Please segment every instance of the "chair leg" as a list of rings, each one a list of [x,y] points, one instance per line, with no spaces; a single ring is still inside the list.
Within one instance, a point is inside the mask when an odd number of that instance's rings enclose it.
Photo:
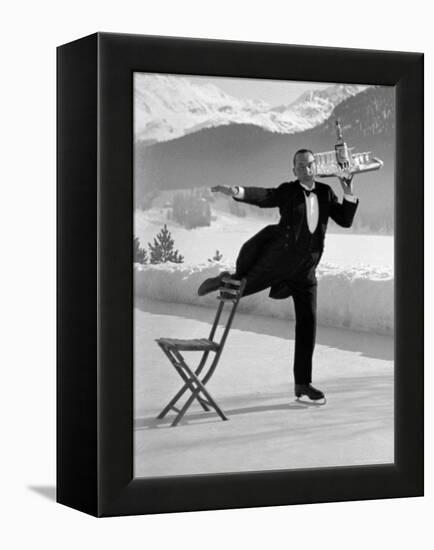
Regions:
[[[188,389],[192,389],[189,386],[188,381],[183,372],[178,370],[176,366],[176,358],[171,355],[169,351],[162,346],[160,346],[161,348],[172,364],[179,373],[181,377],[185,383],[177,393],[173,397],[164,408],[156,418],[161,419],[169,412]],[[200,404],[205,411],[209,411],[210,410],[205,401],[198,396],[198,400]],[[203,368],[204,364],[204,360],[202,360],[199,365],[195,372],[196,376],[200,373]],[[206,352],[205,360],[208,355],[208,352]]]
[[[157,417],[159,419],[163,418],[174,406],[186,391],[188,389],[188,385],[186,383],[171,400],[166,406],[160,413]]]
[[[197,376],[188,366],[185,362],[179,353],[179,358],[183,369],[188,373],[188,377],[190,381],[194,381],[197,387],[193,389],[192,393],[183,406],[171,426],[176,426],[180,421],[192,403],[195,398],[200,402],[200,393],[202,393],[206,399],[207,403],[212,407],[223,420],[228,420],[220,408],[202,383]]]
[[[198,396],[198,398],[197,398],[203,409],[204,409],[207,413],[210,409],[207,403],[202,397]]]
[[[223,420],[228,420],[222,411],[198,377],[198,375],[203,368],[204,362],[202,361],[194,373],[185,361],[182,355],[176,350],[169,350],[162,346],[160,346],[184,382],[184,386],[174,396],[160,413],[157,418],[163,418],[170,410],[174,410],[178,413],[171,426],[176,426],[181,420],[192,403],[196,399],[205,411],[209,411],[211,406]],[[188,389],[192,392],[180,410],[175,408],[175,405]]]
[[[174,406],[189,388],[187,382],[175,395],[157,417],[160,419],[164,417],[170,410],[174,408]],[[196,398],[206,413],[210,410],[210,409],[205,400],[199,396]]]
[[[200,385],[202,393],[204,394],[207,399],[207,402],[212,406],[222,419],[223,420],[228,420],[228,419],[224,414],[223,412],[217,404],[215,400],[212,398],[210,394],[199,380],[197,381]]]
[[[199,393],[202,392],[207,395],[208,401],[215,410],[224,421],[228,419],[224,414],[217,404],[212,398],[209,393],[203,387],[199,387],[195,389],[187,400],[175,419],[170,426],[175,427],[180,422],[195,398],[200,401]]]

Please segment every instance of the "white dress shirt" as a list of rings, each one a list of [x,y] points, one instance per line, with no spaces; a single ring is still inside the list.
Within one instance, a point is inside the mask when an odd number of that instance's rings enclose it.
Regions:
[[[317,226],[319,217],[319,213],[318,198],[316,193],[310,193],[308,197],[306,193],[304,193],[305,199],[307,218],[307,222],[310,233],[313,234]],[[301,187],[307,191],[315,191],[315,182],[311,188],[307,187],[300,182]]]
[[[304,193],[305,199],[307,218],[307,222],[310,233],[313,234],[316,229],[318,223],[319,215],[319,211],[318,198],[316,193],[310,193],[308,197],[306,193]],[[235,197],[242,200],[244,197],[244,187],[237,186],[232,188]],[[344,194],[344,199],[350,202],[357,202],[357,197],[353,195]],[[307,187],[300,182],[299,182],[301,187],[309,191],[313,191],[315,188],[315,182],[311,189]]]

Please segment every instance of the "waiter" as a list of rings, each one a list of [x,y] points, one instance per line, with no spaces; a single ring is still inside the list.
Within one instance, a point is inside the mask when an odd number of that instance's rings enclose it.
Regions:
[[[279,208],[281,218],[278,224],[267,226],[243,245],[237,258],[235,274],[230,276],[238,279],[246,278],[244,297],[271,287],[269,296],[274,299],[293,298],[295,310],[295,342],[294,365],[295,394],[298,398],[304,395],[313,400],[324,399],[324,393],[312,385],[312,360],[316,336],[317,290],[316,268],[322,256],[327,225],[330,217],[341,227],[351,227],[359,201],[353,194],[352,178],[339,178],[344,194],[341,204],[331,187],[315,180],[316,171],[314,153],[307,149],[299,149],[293,157],[293,172],[297,180],[283,183],[276,188],[215,186],[211,190],[231,196],[236,200],[263,208]],[[205,280],[198,289],[199,296],[219,289],[223,277],[230,274],[224,272],[216,277]]]

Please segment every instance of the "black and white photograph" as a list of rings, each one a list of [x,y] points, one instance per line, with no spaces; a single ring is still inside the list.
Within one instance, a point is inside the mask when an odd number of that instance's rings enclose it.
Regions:
[[[429,3],[418,0],[393,6],[372,0],[356,3],[314,0],[308,4],[283,0],[205,3],[194,0],[53,3],[25,1],[5,4],[2,14],[2,260],[2,479],[2,549],[58,550],[134,548],[138,545],[155,550],[264,550],[321,547],[327,550],[408,550],[415,545],[433,546],[434,477],[433,472],[433,232],[433,63],[434,48]]]
[[[138,478],[388,464],[394,463],[394,364],[395,90],[393,86],[150,73],[134,72],[134,475]]]

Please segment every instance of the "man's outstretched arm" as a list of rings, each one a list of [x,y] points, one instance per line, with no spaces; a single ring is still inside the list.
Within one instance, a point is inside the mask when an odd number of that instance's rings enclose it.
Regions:
[[[264,208],[270,208],[279,206],[280,197],[281,197],[281,185],[277,188],[244,187],[236,186],[231,187],[225,186],[215,186],[210,189],[214,192],[220,192],[229,196],[232,196],[235,200]]]

